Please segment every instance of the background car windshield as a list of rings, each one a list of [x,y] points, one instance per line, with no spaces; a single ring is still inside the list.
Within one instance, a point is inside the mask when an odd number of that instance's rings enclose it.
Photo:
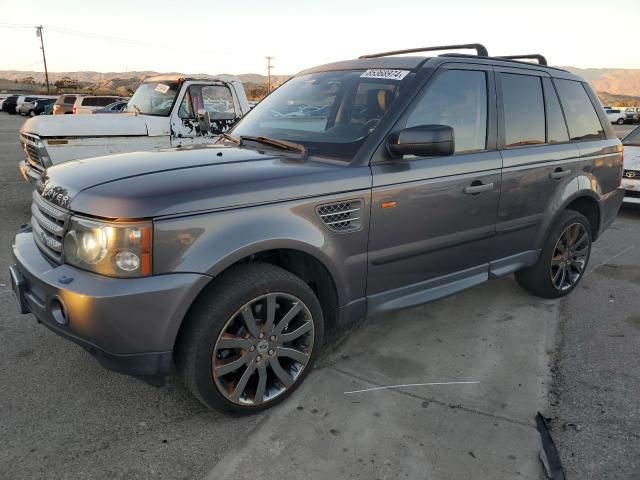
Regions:
[[[628,146],[640,146],[640,127],[637,127],[623,139],[622,144]]]
[[[138,111],[141,114],[164,116],[168,116],[178,92],[179,84],[176,82],[152,82],[141,84],[129,101],[127,111],[132,112]]]
[[[374,129],[400,94],[401,87],[407,83],[409,75],[400,81],[374,78],[362,78],[363,71],[341,71],[302,75],[294,78],[276,90],[255,107],[250,114],[243,118],[231,133],[237,136],[264,136],[303,144],[311,154],[347,159],[352,158],[364,140]]]

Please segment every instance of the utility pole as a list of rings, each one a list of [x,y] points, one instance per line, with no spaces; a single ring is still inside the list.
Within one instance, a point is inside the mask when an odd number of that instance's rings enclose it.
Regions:
[[[45,72],[45,76],[47,88],[47,93],[50,93],[50,87],[47,67],[45,51],[44,47],[42,31],[43,27],[42,25],[36,27],[36,33],[37,37],[39,37],[41,41],[41,48],[43,55],[43,59]]]
[[[267,61],[268,81],[268,93],[271,93],[271,71],[273,67],[271,63],[271,61],[275,58],[271,56],[266,56],[265,58]]]

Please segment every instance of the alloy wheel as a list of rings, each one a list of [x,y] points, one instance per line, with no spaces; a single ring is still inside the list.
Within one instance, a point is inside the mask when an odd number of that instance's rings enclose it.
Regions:
[[[280,396],[293,386],[310,360],[314,342],[314,322],[309,309],[298,297],[287,293],[271,293],[257,297],[250,301],[237,310],[226,323],[215,343],[212,361],[212,377],[220,393],[228,400],[236,404],[251,406],[269,402]]]
[[[560,291],[565,291],[576,285],[582,276],[587,262],[591,243],[589,235],[584,225],[580,223],[573,223],[566,228],[560,236],[554,249],[551,261],[550,273],[553,286]]]

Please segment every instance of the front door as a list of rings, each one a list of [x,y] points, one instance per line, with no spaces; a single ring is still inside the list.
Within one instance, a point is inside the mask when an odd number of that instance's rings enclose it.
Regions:
[[[451,156],[425,158],[407,157],[372,164],[373,183],[370,231],[368,283],[369,310],[374,312],[414,305],[486,280],[495,231],[495,226],[500,195],[502,161],[496,146],[496,112],[492,67],[456,63],[441,67],[431,78],[395,128],[399,129],[422,125],[448,125],[454,129],[455,153]]]
[[[187,87],[183,95],[178,108],[174,110],[171,119],[172,146],[186,146],[196,144],[210,143],[221,133],[229,129],[240,115],[238,107],[235,103],[231,91],[227,85],[222,83],[215,84],[192,84]],[[198,117],[198,112],[203,110],[207,111],[211,118],[211,129],[207,131],[202,131]],[[225,120],[216,120],[217,117],[225,117]]]

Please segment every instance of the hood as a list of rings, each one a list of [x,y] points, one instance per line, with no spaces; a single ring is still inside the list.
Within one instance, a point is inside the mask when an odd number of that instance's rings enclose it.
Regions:
[[[624,146],[624,169],[629,170],[636,170],[640,171],[640,147],[636,146]]]
[[[354,168],[346,164],[313,160],[303,161],[290,156],[242,148],[208,145],[149,152],[129,153],[69,162],[49,168],[38,188],[44,197],[77,213],[107,218],[148,218],[246,206],[369,188],[371,187],[371,176],[369,167]]]
[[[146,136],[148,132],[145,116],[138,115],[119,114],[121,115],[69,115],[39,116],[31,118],[25,122],[21,129],[21,132],[34,134],[43,137],[81,137],[104,136]],[[163,117],[167,124],[167,119]]]

